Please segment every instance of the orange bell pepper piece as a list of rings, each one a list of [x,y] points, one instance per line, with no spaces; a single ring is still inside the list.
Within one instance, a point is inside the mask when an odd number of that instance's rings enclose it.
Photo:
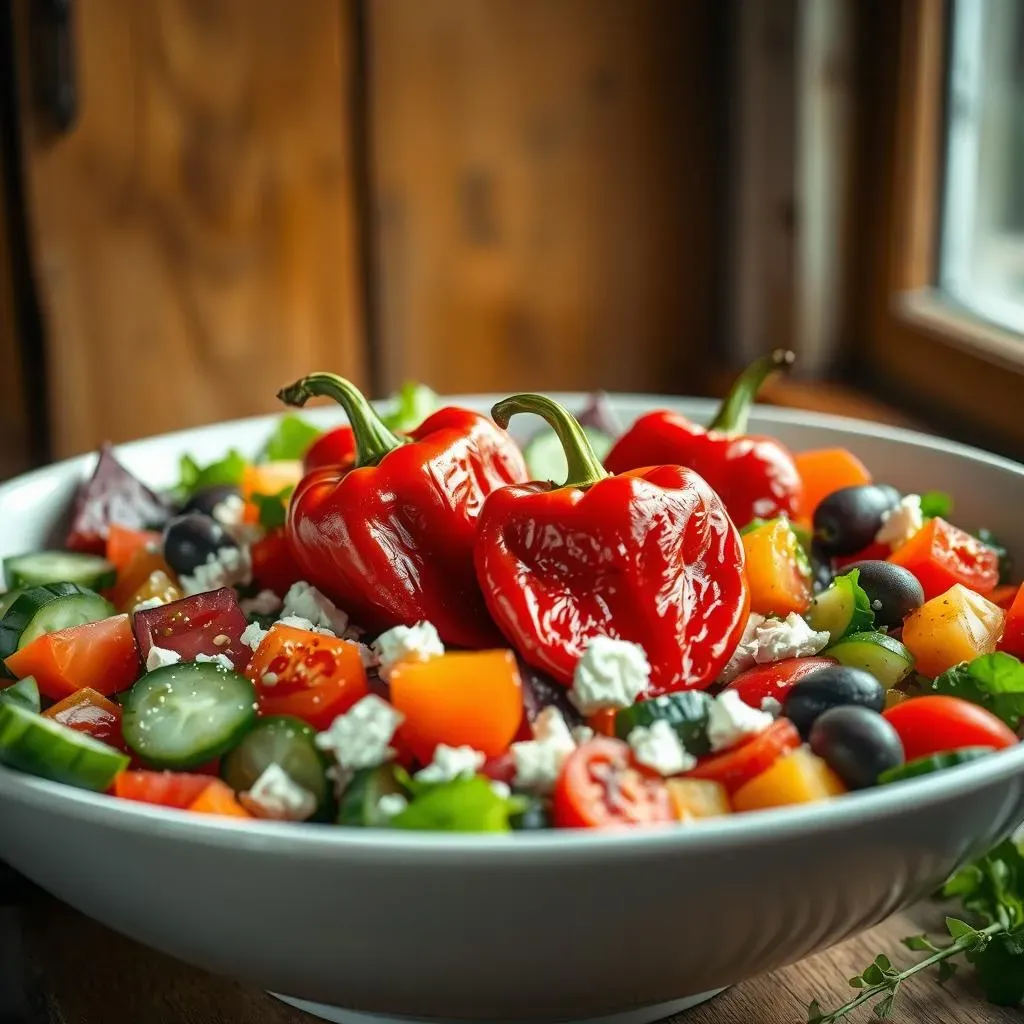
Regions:
[[[199,796],[188,807],[192,812],[242,818],[247,818],[251,817],[239,803],[236,798],[234,791],[225,783],[218,779],[213,779],[203,790]]]
[[[135,555],[149,547],[159,550],[162,538],[159,532],[133,529],[112,523],[109,527],[106,545],[106,557],[117,568],[119,575],[128,567]]]
[[[832,769],[820,758],[805,748],[800,748],[779,760],[769,769],[753,779],[736,792],[732,799],[734,809],[738,812],[749,811],[817,801],[846,793],[846,787]]]
[[[745,557],[745,570],[750,592],[750,610],[763,615],[773,614],[783,616],[792,612],[803,613],[809,607],[812,595],[810,569],[795,533],[785,519],[777,519],[742,534]]]
[[[803,484],[803,490],[798,516],[799,521],[810,522],[817,505],[830,494],[845,487],[872,483],[871,474],[860,459],[851,452],[842,448],[805,451],[794,455],[795,462]]]
[[[909,615],[903,624],[902,641],[914,656],[917,671],[929,676],[936,676],[962,661],[969,661],[983,654],[994,651],[1003,629],[1005,614],[997,605],[958,583],[943,594],[928,601]]]

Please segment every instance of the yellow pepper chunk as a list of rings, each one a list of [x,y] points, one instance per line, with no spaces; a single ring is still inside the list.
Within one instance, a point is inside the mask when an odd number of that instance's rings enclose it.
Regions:
[[[956,584],[943,594],[930,600],[909,615],[905,621],[902,634],[903,642],[915,656],[918,671],[929,676],[938,675],[954,665],[994,651],[1003,629],[1005,612],[992,602],[960,584]]]
[[[742,539],[745,555],[745,570],[751,594],[751,611],[764,615],[776,614],[783,617],[792,612],[803,614],[810,605],[812,595],[809,565],[791,525],[783,518],[766,523],[743,534]]]
[[[710,780],[677,778],[669,779],[666,783],[676,817],[682,821],[725,815],[732,812],[727,790],[720,783]]]
[[[840,779],[826,763],[806,748],[801,748],[777,760],[771,767],[740,788],[733,796],[733,806],[736,811],[749,811],[817,801],[846,793],[846,788]]]

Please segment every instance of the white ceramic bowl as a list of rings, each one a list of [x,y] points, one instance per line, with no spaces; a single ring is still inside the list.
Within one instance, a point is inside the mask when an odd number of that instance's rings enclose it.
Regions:
[[[678,829],[617,834],[524,834],[498,837],[395,833],[219,820],[116,801],[0,770],[0,856],[61,899],[135,939],[194,964],[302,1000],[395,1016],[493,1021],[566,1021],[615,1015],[619,1021],[652,1021],[711,991],[786,964],[865,929],[933,889],[948,873],[1001,840],[1024,818],[1024,746],[951,772],[822,804],[758,813]],[[988,526],[1023,552],[1024,468],[975,450],[902,431],[795,411],[759,409],[752,425],[798,449],[843,444],[861,455],[877,476],[912,492],[937,487],[955,494],[959,522]],[[54,527],[91,460],[78,458],[0,485],[0,556],[37,548]],[[273,422],[265,417],[125,445],[118,453],[130,468],[157,485],[173,482],[179,453],[215,458],[231,445],[254,452]],[[649,408],[669,406],[707,418],[709,402],[625,396],[615,400],[624,423]],[[366,1018],[320,1005],[316,1011],[347,1022]],[[488,409],[489,396],[455,400]],[[327,424],[340,417],[319,409],[313,415]],[[584,402],[579,395],[560,397],[573,409]],[[518,430],[536,426],[518,416]]]

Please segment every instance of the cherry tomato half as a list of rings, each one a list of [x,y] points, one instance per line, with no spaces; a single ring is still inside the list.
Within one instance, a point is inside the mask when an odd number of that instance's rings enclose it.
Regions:
[[[982,707],[956,697],[937,695],[930,695],[909,700],[888,709],[882,713],[899,735],[908,762],[929,755],[968,747],[985,746],[1001,749],[1015,745],[1018,741],[1014,732],[998,718]]]
[[[743,701],[750,706],[760,709],[764,699],[769,697],[782,702],[790,689],[801,679],[821,669],[838,663],[832,657],[813,657],[787,658],[771,664],[756,666],[743,672],[732,681],[727,688],[736,690]]]
[[[915,575],[923,587],[926,599],[931,599],[944,593],[957,583],[983,595],[991,593],[997,585],[999,573],[998,555],[994,550],[964,531],[936,516],[930,520],[905,544],[895,550],[890,557],[890,561],[907,569]]]
[[[703,759],[690,772],[686,773],[688,777],[712,780],[721,783],[731,795],[752,779],[768,769],[783,755],[798,748],[802,742],[795,726],[789,720],[780,718],[764,731],[737,747]]]
[[[578,747],[565,763],[556,784],[553,797],[553,818],[556,826],[564,828],[617,828],[670,822],[675,820],[669,791],[663,780],[646,776],[633,765],[630,747],[620,740],[604,737],[597,737]]]

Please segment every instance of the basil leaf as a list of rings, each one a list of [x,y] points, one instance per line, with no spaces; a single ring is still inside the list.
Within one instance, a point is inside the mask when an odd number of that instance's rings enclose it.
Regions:
[[[397,401],[394,410],[382,417],[389,429],[396,432],[405,432],[415,429],[431,414],[438,409],[440,403],[439,396],[431,389],[425,385],[407,382],[401,388],[395,397]]]
[[[179,484],[174,490],[175,497],[180,501],[184,501],[194,493],[207,487],[225,485],[237,486],[241,484],[245,470],[249,464],[243,455],[235,449],[231,449],[223,458],[202,468],[190,455],[182,455],[179,464]]]
[[[867,593],[859,583],[859,569],[853,569],[843,575],[850,580],[854,601],[854,610],[849,624],[844,636],[860,632],[872,631],[874,627],[875,616]]]
[[[1016,731],[1024,717],[1024,666],[1019,659],[1001,651],[981,656],[970,662],[963,662],[949,669],[933,681],[932,687],[935,692],[959,697],[985,707]]]
[[[521,810],[521,800],[515,797],[505,798],[497,795],[486,777],[478,776],[459,778],[448,782],[419,787],[408,807],[390,820],[390,826],[403,829],[460,832],[504,832],[510,830],[509,817]]]
[[[984,528],[977,530],[976,538],[997,553],[999,561],[999,584],[1011,583],[1013,575],[1013,559],[1006,547],[1000,542],[990,530]]]
[[[260,456],[260,461],[300,461],[314,441],[321,435],[321,431],[294,414],[289,414],[280,419],[274,431],[268,439]]]
[[[257,506],[259,515],[259,523],[266,531],[272,531],[285,525],[289,500],[295,488],[290,486],[273,495],[265,495],[254,493],[251,498],[252,502]]]
[[[922,515],[925,519],[938,517],[948,518],[953,510],[953,501],[951,495],[945,492],[933,490],[925,492],[920,497]]]

